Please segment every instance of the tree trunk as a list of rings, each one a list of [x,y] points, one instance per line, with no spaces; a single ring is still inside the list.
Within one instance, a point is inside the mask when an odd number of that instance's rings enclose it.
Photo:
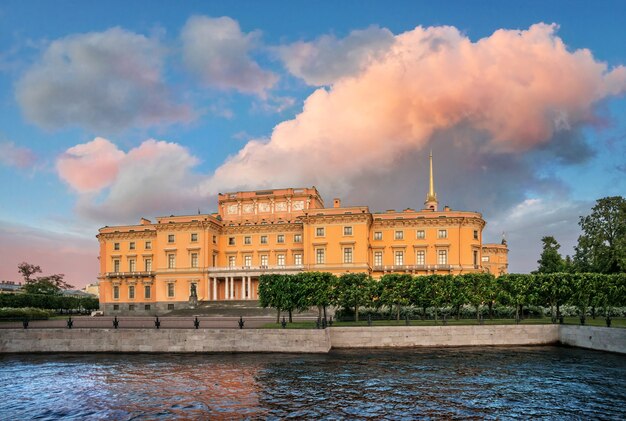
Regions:
[[[326,310],[326,306],[323,306],[323,316],[325,319],[327,315]]]
[[[460,316],[460,305],[456,305],[455,308],[456,313],[455,318],[457,320],[459,320]]]
[[[480,305],[476,305],[477,320],[480,320],[480,308],[479,310]]]
[[[425,305],[422,308],[423,311],[422,316],[422,320],[426,320],[426,311],[427,309]]]
[[[561,318],[560,317],[560,306],[558,302],[556,304],[557,319]]]
[[[321,319],[322,315],[322,306],[318,306],[318,318]]]
[[[523,312],[523,306],[524,308],[523,304],[520,304],[520,320],[523,320],[524,319]]]
[[[515,317],[516,321],[519,320],[519,304],[516,304],[515,309]]]
[[[489,317],[491,321],[493,318],[493,303],[491,300],[488,305],[489,309]]]
[[[436,306],[435,305],[434,310],[435,321],[437,324],[438,318],[438,313],[437,309],[438,310]]]
[[[355,305],[355,321],[358,322],[359,320],[359,306],[357,305]]]
[[[277,309],[277,318],[276,323],[280,323],[280,319],[281,311],[280,309]]]
[[[293,322],[292,315],[292,311],[290,308],[289,313],[289,323],[292,323]]]
[[[395,320],[399,321],[400,319],[400,315],[401,307],[398,303],[397,308],[397,319]]]
[[[596,309],[594,305],[593,307],[592,305],[591,310],[592,319],[595,319],[596,317]]]

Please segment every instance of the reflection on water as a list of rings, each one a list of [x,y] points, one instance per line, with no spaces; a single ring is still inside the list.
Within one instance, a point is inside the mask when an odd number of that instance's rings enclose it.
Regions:
[[[626,356],[576,349],[552,347],[466,348],[358,351],[333,352],[327,355],[253,354],[164,355],[154,354],[32,355],[0,356],[0,419],[148,419],[317,418],[373,419],[386,418],[493,418],[522,417],[626,418]]]

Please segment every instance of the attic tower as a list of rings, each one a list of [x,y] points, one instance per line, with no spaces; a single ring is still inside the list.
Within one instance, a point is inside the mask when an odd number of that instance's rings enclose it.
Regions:
[[[434,190],[433,168],[432,149],[429,156],[430,171],[429,186],[429,191],[426,198],[426,201],[424,202],[425,208],[434,211],[438,211],[438,202],[436,194]]]

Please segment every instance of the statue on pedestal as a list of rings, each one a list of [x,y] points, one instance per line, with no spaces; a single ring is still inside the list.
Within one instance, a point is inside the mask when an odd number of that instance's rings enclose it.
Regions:
[[[198,303],[197,291],[197,287],[195,283],[191,283],[191,291],[189,299],[189,307],[193,309],[197,307]]]

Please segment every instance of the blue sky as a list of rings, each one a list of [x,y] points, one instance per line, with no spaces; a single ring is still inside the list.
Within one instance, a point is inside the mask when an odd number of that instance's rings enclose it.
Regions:
[[[419,208],[424,200],[427,150],[434,149],[439,200],[457,209],[478,210],[486,216],[488,238],[498,241],[503,230],[509,239],[511,271],[534,270],[542,235],[555,235],[569,254],[578,234],[577,217],[588,212],[595,199],[626,192],[626,109],[624,76],[625,2],[356,2],[85,2],[5,1],[0,8],[0,252],[3,256],[0,278],[16,280],[16,264],[23,260],[41,264],[45,272],[63,272],[75,285],[93,281],[97,274],[97,228],[112,223],[134,223],[138,217],[215,210],[218,191],[246,188],[316,185],[327,200],[340,195],[346,203],[369,205],[372,210]],[[412,56],[428,40],[431,48]],[[508,88],[518,82],[527,89]],[[380,82],[380,93],[370,81]],[[405,65],[405,73],[394,70]]]

